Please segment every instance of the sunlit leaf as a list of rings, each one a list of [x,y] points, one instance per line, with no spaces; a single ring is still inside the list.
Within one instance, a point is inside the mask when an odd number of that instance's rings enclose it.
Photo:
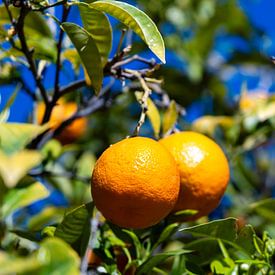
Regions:
[[[83,2],[78,3],[83,24],[84,29],[90,33],[94,40],[96,44],[102,60],[102,65],[104,66],[108,59],[112,46],[112,31],[110,23],[107,16],[103,13],[94,9],[91,9],[87,3],[94,2],[94,1],[85,0],[86,3],[81,3]]]
[[[213,135],[217,126],[220,126],[226,129],[232,126],[234,122],[234,120],[232,117],[224,116],[204,116],[195,120],[192,125],[192,129],[195,131],[201,132],[202,133],[206,133],[210,135]]]
[[[164,114],[163,119],[163,133],[164,135],[172,129],[175,125],[177,121],[178,115],[176,104],[174,100],[172,100],[168,108]]]
[[[103,72],[101,60],[99,51],[95,42],[91,35],[87,31],[81,27],[73,23],[67,22],[60,25],[67,34],[74,45],[88,74],[96,93],[99,93],[102,85],[103,77]]]
[[[15,186],[17,186],[16,185],[20,179],[24,177],[30,169],[37,165],[42,161],[42,157],[40,153],[37,151],[24,150],[9,156],[0,151],[0,174],[3,180],[6,187],[11,188]]]
[[[153,101],[149,98],[147,100],[147,106],[148,110],[147,110],[146,114],[148,117],[153,128],[155,137],[158,138],[159,136],[161,124],[161,121],[159,112],[156,106]],[[137,99],[140,100],[141,100],[143,93],[141,92],[136,92],[135,94]]]
[[[7,194],[4,199],[2,210],[2,214],[4,218],[17,210],[26,206],[38,200],[40,200],[46,198],[49,194],[49,193],[45,186],[38,182],[35,183],[27,187],[20,189],[16,189],[10,190]]]
[[[40,247],[37,253],[37,259],[43,264],[43,268],[37,274],[41,275],[52,274],[62,274],[79,275],[79,271],[80,261],[79,257],[75,251],[66,243],[60,239],[52,237],[46,239],[42,242]]]
[[[61,222],[64,213],[64,209],[51,206],[47,207],[46,207],[38,214],[37,214],[29,219],[28,222],[28,229],[32,231],[40,230],[42,228],[46,225],[49,224],[56,224],[60,222]]]
[[[48,125],[46,124],[42,126],[30,124],[8,123],[0,123],[0,150],[1,150],[7,154],[11,154],[17,151],[21,150],[35,137],[43,132],[48,129]]]
[[[165,49],[163,40],[156,26],[152,20],[143,12],[135,7],[123,2],[117,1],[113,1],[107,0],[109,1],[100,0],[102,1],[97,1],[90,4],[90,7],[100,11],[105,12],[111,15],[119,20],[124,24],[135,32],[141,37],[156,56],[165,64]]]
[[[4,252],[0,252],[0,275],[19,274],[37,271],[40,266],[41,268],[41,264],[40,262],[35,256],[25,257],[15,257],[14,255],[10,255]]]

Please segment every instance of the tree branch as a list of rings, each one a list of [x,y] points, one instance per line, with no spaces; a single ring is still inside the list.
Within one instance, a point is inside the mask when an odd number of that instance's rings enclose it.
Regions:
[[[49,103],[49,102],[46,90],[41,81],[41,77],[37,75],[37,69],[35,63],[33,59],[33,51],[31,51],[28,47],[24,31],[24,20],[28,12],[28,10],[24,7],[22,7],[20,13],[18,21],[16,24],[16,28],[21,45],[22,51],[24,54],[28,62],[30,71],[31,71],[36,83],[36,84],[40,91],[42,97],[46,105],[46,107]]]

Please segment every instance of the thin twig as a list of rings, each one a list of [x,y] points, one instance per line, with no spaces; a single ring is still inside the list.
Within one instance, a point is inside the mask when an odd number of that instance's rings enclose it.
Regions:
[[[67,0],[61,0],[63,1],[58,1],[50,5],[44,6],[36,9],[32,9],[32,11],[43,11],[50,8],[62,5],[67,3]]]
[[[84,78],[83,80],[80,80],[73,82],[66,86],[60,88],[59,93],[59,97],[61,97],[80,88],[82,88],[86,86],[86,82]]]
[[[122,29],[120,38],[117,49],[116,54],[117,55],[120,53],[122,44],[127,30],[126,29]]]
[[[144,124],[146,118],[146,114],[148,110],[148,104],[147,102],[150,95],[152,91],[151,90],[144,79],[140,74],[138,71],[127,70],[127,72],[131,73],[136,76],[137,79],[139,80],[140,84],[144,91],[143,95],[140,101],[140,103],[142,110],[139,120],[133,134],[133,136],[138,136],[140,131],[141,126]]]
[[[156,61],[153,59],[148,60],[137,55],[135,55],[131,57],[123,60],[116,63],[112,67],[112,69],[115,69],[122,66],[130,63],[134,61],[139,61],[143,63],[147,64],[152,67],[154,67],[156,65]]]

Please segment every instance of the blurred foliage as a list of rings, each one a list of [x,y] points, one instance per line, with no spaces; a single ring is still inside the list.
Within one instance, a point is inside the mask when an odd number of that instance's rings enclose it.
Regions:
[[[78,18],[84,22],[62,22],[61,26],[67,34],[61,53],[57,53],[60,26],[53,12],[45,15],[49,3],[45,1],[27,1],[34,10],[27,12],[20,34],[11,24],[5,5],[0,5],[0,188],[0,274],[78,274],[87,271],[101,274],[274,274],[275,234],[274,163],[275,96],[264,90],[251,92],[245,83],[235,99],[228,100],[228,89],[222,75],[229,69],[238,69],[245,65],[254,68],[264,67],[274,74],[273,64],[255,48],[251,38],[260,31],[252,27],[236,0],[217,1],[165,0],[137,1],[137,5],[150,16],[162,32],[166,47],[167,66],[163,66],[156,72],[150,70],[150,56],[147,47],[159,58],[165,60],[162,39],[155,26],[141,10],[123,3],[103,1],[75,3]],[[179,130],[194,130],[205,134],[216,140],[227,153],[231,168],[231,181],[226,194],[220,205],[211,215],[194,222],[178,223],[179,217],[187,217],[196,213],[190,210],[170,216],[154,227],[142,230],[126,230],[106,222],[93,206],[90,193],[90,179],[92,170],[97,158],[107,146],[133,133],[141,112],[142,88],[137,78],[124,76],[124,67],[132,63],[133,68],[145,65],[140,71],[148,70],[145,78],[152,92],[146,101],[148,113],[140,134],[152,137],[159,138]],[[63,145],[54,138],[54,133],[47,123],[42,126],[35,125],[36,102],[44,98],[38,83],[47,87],[47,95],[54,99],[56,88],[61,90],[71,82],[85,79],[87,86],[64,93],[65,100],[78,102],[79,112],[89,118],[89,126],[85,135],[71,144]],[[28,122],[23,124],[7,122],[17,96],[23,92],[35,100],[33,113]],[[131,58],[134,53],[142,53],[146,60],[145,64],[138,60],[118,66],[115,77],[110,77],[111,72],[106,69],[108,56],[112,66],[127,44],[126,40],[133,42],[133,50],[125,55]],[[248,48],[232,46],[226,54],[220,53],[216,47],[217,39],[234,37],[240,39]],[[187,120],[190,106],[198,100],[205,106],[211,105],[205,115],[193,120]],[[65,83],[54,83],[53,78],[45,76],[60,61],[60,76],[66,79]],[[6,104],[2,104],[3,87],[6,83],[14,85],[14,91]],[[8,6],[14,21],[20,20],[23,10],[29,7]],[[110,25],[106,12],[121,22]],[[30,50],[22,50],[22,33]],[[33,70],[35,66],[33,79],[23,71],[27,68]],[[131,28],[137,35],[131,36],[131,31],[123,34],[123,27]],[[94,97],[100,90],[103,80],[105,94]],[[63,16],[68,7],[64,5]],[[96,110],[89,113],[91,106]],[[101,102],[100,108],[94,108]]]

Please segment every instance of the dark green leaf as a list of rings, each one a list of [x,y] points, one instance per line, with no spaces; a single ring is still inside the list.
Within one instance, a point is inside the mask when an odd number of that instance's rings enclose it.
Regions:
[[[102,65],[104,66],[108,59],[112,46],[112,31],[110,23],[107,16],[103,13],[94,9],[91,9],[87,3],[92,2],[86,0],[85,3],[78,3],[83,24],[84,29],[89,32],[96,44],[102,60]]]
[[[190,253],[193,251],[187,250],[179,250],[175,251],[172,251],[154,255],[147,260],[140,266],[138,268],[136,272],[136,275],[147,274],[149,274],[152,269],[153,268],[157,266],[158,264],[162,262],[168,258],[172,256],[176,256],[184,254]]]
[[[82,234],[83,231],[86,225],[90,223],[90,220],[92,216],[93,207],[92,203],[88,203],[90,204],[83,205],[71,211],[65,215],[63,221],[57,227],[55,232],[55,236],[60,238],[67,242],[67,243],[72,244],[77,241]]]
[[[229,218],[225,219],[217,220],[211,222],[195,226],[179,230],[182,232],[191,234],[195,237],[204,237],[208,238],[210,237],[229,241],[233,241],[236,239],[237,235],[236,228],[237,230],[236,223],[236,219],[234,218]]]
[[[240,231],[237,238],[236,243],[240,246],[245,250],[246,250],[248,254],[253,255],[255,252],[255,247],[253,244],[253,238],[255,234],[255,232],[252,226],[250,225],[245,225]]]
[[[275,199],[270,198],[270,199],[261,200],[261,201],[254,203],[250,206],[250,210],[253,212],[255,212],[261,216],[269,220],[274,221],[275,221]]]
[[[123,2],[117,1],[113,1],[107,0],[109,1],[100,0],[102,1],[97,1],[90,4],[91,7],[97,10],[108,13],[119,20],[128,27],[130,28],[139,35],[158,58],[165,64],[165,52],[164,43],[160,33],[152,20],[143,12],[135,7]]]
[[[77,51],[86,70],[91,81],[91,83],[95,90],[96,94],[100,92],[102,84],[103,78],[103,70],[99,51],[97,47],[96,43],[90,34],[86,30],[79,26],[73,23],[64,22],[61,26],[67,34],[74,45]]]
[[[160,244],[167,240],[173,233],[175,233],[179,226],[179,224],[175,223],[168,225],[162,232],[159,238],[155,244],[154,243],[153,249],[157,248]]]

